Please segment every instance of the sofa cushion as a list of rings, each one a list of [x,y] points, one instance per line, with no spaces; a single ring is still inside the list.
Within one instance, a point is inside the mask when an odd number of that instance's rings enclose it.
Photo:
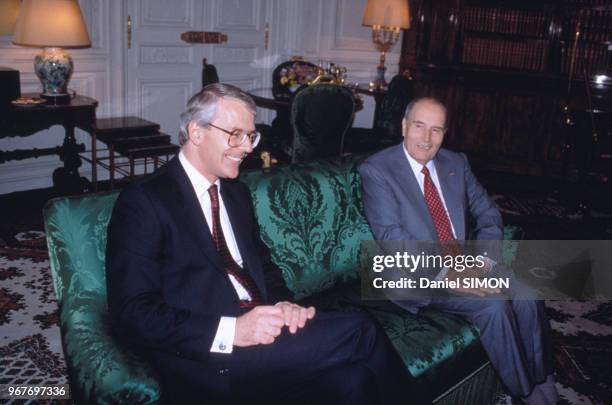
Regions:
[[[339,281],[347,281],[358,277],[359,248],[361,240],[372,240],[373,236],[362,213],[361,198],[361,179],[355,167],[363,160],[358,155],[342,159],[334,159],[277,167],[264,171],[244,172],[241,178],[250,188],[258,221],[260,225],[262,238],[271,251],[273,260],[281,269],[288,286],[299,298],[330,288]]]
[[[306,305],[313,305],[319,310],[351,311],[368,312],[379,322],[400,356],[410,374],[415,378],[414,383],[420,386],[419,391],[425,393],[432,399],[469,375],[488,361],[480,343],[478,328],[468,322],[461,316],[436,310],[422,309],[415,315],[410,313],[388,301],[367,301],[361,299],[359,282],[354,282],[306,298],[299,303]]]
[[[75,398],[84,403],[151,403],[160,400],[160,388],[143,356],[136,350],[119,343],[112,335],[107,308],[105,270],[106,229],[118,192],[102,194],[55,199],[46,205],[44,215],[51,270],[56,294],[60,309],[60,319],[63,347],[71,379],[71,390]]]

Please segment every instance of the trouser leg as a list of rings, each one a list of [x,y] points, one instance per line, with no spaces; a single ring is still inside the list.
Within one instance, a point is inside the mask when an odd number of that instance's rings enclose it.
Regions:
[[[254,393],[260,397],[279,398],[281,403],[294,396],[297,391],[348,399],[339,403],[355,403],[349,398],[377,396],[373,403],[393,403],[405,397],[409,385],[408,374],[384,333],[368,315],[355,313],[320,313],[294,336],[285,330],[273,344],[234,349],[230,379],[232,392],[238,401],[253,397]]]

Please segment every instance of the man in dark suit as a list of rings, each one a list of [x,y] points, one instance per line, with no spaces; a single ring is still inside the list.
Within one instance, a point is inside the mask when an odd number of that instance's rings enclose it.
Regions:
[[[175,403],[303,403],[315,400],[339,404],[398,403],[405,397],[407,373],[385,335],[369,317],[358,314],[319,313],[291,302],[291,295],[260,236],[249,192],[246,186],[236,180],[241,162],[257,145],[260,135],[254,130],[255,105],[249,96],[236,87],[222,84],[210,84],[193,97],[181,117],[181,152],[159,171],[127,187],[118,198],[109,226],[106,260],[109,311],[114,332],[121,338],[146,348],[153,366],[160,376],[164,401]]]
[[[359,168],[363,182],[365,212],[374,234],[378,241],[439,241],[443,243],[442,251],[461,244],[456,241],[471,240],[502,240],[503,234],[501,215],[473,174],[465,156],[442,148],[447,119],[446,109],[442,103],[432,98],[422,98],[409,104],[402,123],[404,142],[369,157]],[[394,296],[394,302],[415,314],[420,307],[428,306],[463,315],[479,327],[483,346],[500,377],[512,394],[523,398],[526,403],[540,404],[555,403],[558,398],[552,375],[548,322],[542,302],[534,299],[535,295],[506,269],[489,258],[483,269],[471,268],[461,273],[445,268],[437,274],[436,279],[455,280],[470,276],[481,276],[488,270],[490,276],[497,273],[511,276],[510,296],[499,299],[469,299],[470,296],[493,297],[501,292],[494,288],[458,288],[448,292],[448,297],[428,296],[403,300]]]

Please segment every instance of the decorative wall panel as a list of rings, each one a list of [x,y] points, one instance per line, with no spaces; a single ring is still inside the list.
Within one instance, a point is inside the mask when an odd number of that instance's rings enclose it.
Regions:
[[[139,62],[141,65],[154,64],[189,64],[193,63],[193,51],[192,47],[182,46],[155,46],[148,45],[144,46],[140,46],[140,58]]]

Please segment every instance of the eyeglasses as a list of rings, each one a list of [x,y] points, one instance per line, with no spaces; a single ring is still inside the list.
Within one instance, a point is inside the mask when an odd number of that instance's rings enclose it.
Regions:
[[[233,131],[229,131],[223,128],[217,126],[211,123],[208,124],[208,125],[221,131],[229,135],[228,142],[228,146],[233,147],[238,147],[242,145],[248,138],[251,144],[251,148],[255,148],[258,144],[262,135],[257,131],[253,131],[248,133],[241,130],[237,129]]]

